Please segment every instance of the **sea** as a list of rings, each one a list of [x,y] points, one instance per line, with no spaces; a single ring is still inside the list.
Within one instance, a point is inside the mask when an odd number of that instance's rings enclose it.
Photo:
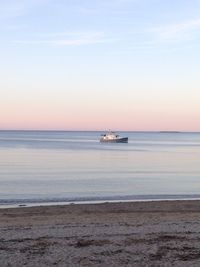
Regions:
[[[12,207],[41,205],[106,202],[113,201],[137,201],[175,199],[200,199],[200,132],[117,132],[122,136],[128,136],[129,143],[99,143],[99,137],[104,132],[94,131],[0,131],[0,207]]]

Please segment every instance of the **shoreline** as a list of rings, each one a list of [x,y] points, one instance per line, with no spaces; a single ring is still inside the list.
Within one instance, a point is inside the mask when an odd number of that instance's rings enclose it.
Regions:
[[[189,195],[183,194],[181,195],[141,195],[129,196],[105,197],[87,198],[89,197],[80,198],[60,199],[54,199],[50,200],[46,199],[42,200],[30,199],[31,200],[25,199],[21,199],[1,200],[0,198],[0,209],[14,208],[25,207],[33,207],[56,206],[76,204],[76,205],[93,204],[114,203],[118,203],[123,202],[121,203],[132,202],[143,202],[162,201],[160,202],[167,201],[191,201],[200,200],[200,195],[198,194],[191,194]]]
[[[168,201],[125,202],[92,204],[80,204],[27,207],[0,209],[0,266],[26,266],[30,267],[39,266],[125,266],[200,266],[200,200],[172,200]]]

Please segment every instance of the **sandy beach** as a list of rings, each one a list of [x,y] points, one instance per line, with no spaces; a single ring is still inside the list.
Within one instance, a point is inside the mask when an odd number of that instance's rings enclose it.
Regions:
[[[111,203],[95,204],[85,204],[81,205],[75,204],[59,206],[35,207],[25,207],[5,209],[0,209],[0,266],[35,266],[114,266],[200,266],[200,201],[196,200],[190,201],[166,201],[144,202]]]

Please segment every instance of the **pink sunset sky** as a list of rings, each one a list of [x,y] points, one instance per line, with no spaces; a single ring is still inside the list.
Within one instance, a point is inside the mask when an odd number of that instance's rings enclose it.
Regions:
[[[0,25],[1,40],[0,44],[1,62],[0,69],[1,73],[0,86],[0,129],[95,130],[109,130],[152,131],[167,130],[182,131],[200,131],[200,90],[199,69],[200,55],[199,51],[200,41],[200,2],[193,0],[189,2],[185,0],[176,2],[151,0],[147,1],[123,1],[119,0],[99,1],[50,1],[15,1],[0,1]]]
[[[172,90],[146,89],[136,91],[129,89],[121,89],[122,85],[116,85],[116,92],[113,90],[109,92],[106,88],[102,90],[102,85],[97,83],[100,88],[95,90],[91,88],[80,90],[74,86],[71,94],[64,88],[61,90],[39,90],[27,91],[24,89],[14,90],[11,96],[8,90],[3,92],[4,100],[1,105],[1,113],[0,115],[1,129],[43,129],[66,130],[103,130],[107,129],[128,130],[145,130],[149,131],[156,130],[200,131],[198,122],[200,115],[199,101],[200,95],[196,92],[187,90],[179,92]]]

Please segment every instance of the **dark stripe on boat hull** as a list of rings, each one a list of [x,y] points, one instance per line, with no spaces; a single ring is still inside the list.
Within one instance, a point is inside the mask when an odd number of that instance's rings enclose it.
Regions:
[[[124,138],[112,139],[107,139],[107,140],[102,138],[101,137],[100,142],[111,143],[128,143],[128,137],[122,137]]]

